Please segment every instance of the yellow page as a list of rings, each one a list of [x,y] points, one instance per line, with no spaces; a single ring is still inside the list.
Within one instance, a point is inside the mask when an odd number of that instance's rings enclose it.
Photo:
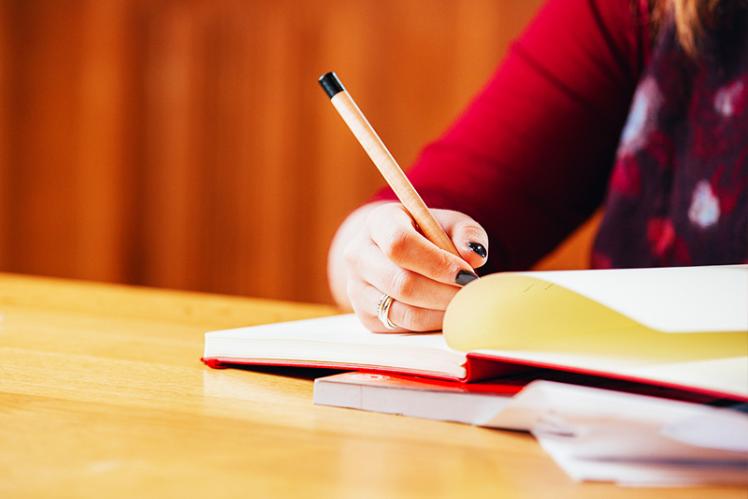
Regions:
[[[444,333],[449,346],[461,351],[477,351],[520,359],[633,376],[748,395],[748,326],[743,327],[739,320],[743,314],[748,324],[748,301],[711,300],[700,305],[714,308],[698,317],[732,315],[733,319],[721,323],[744,328],[738,331],[664,332],[644,324],[619,311],[557,283],[571,278],[567,275],[560,279],[546,279],[548,274],[564,273],[538,273],[506,273],[490,275],[473,282],[458,293],[445,314]],[[641,298],[651,311],[658,305],[650,302],[659,294],[663,302],[677,298],[682,299],[688,279],[676,279],[679,292],[668,294],[667,283],[647,281],[645,285],[657,287],[661,293],[643,292]],[[693,284],[700,287],[698,293],[702,296],[710,296],[709,281],[702,278]],[[670,302],[661,307],[671,314],[678,314],[678,304]],[[736,273],[732,284],[741,294],[743,284],[740,280],[742,274]],[[718,279],[714,282],[724,290],[726,281]],[[627,302],[629,307],[638,299],[635,293]],[[668,323],[668,317],[659,317],[659,322]],[[685,300],[682,307],[694,306]],[[622,271],[585,271],[593,273]],[[610,281],[610,275],[605,275],[603,281]],[[585,273],[584,279],[595,279]],[[701,327],[709,324],[701,319]]]

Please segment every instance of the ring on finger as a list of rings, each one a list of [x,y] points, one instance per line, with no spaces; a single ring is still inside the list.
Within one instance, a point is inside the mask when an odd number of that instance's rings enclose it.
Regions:
[[[394,300],[393,298],[385,293],[383,293],[377,305],[377,317],[384,327],[389,330],[394,330],[399,327],[390,320],[389,315],[390,308]]]

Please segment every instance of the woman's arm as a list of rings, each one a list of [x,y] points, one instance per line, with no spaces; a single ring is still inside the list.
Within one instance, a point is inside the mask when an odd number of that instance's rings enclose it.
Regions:
[[[444,135],[424,149],[408,176],[429,206],[457,210],[470,216],[480,223],[489,234],[491,253],[487,270],[526,269],[551,250],[601,204],[621,131],[627,115],[631,99],[643,67],[646,47],[646,29],[632,0],[550,0],[512,46],[505,59],[485,87]],[[392,193],[385,189],[374,200],[394,199]]]
[[[487,248],[491,248],[488,270],[527,268],[556,244],[596,209],[602,199],[617,142],[643,62],[642,30],[629,0],[550,0],[516,42],[496,73],[456,122],[440,139],[425,148],[408,175],[428,205],[435,209],[464,259],[474,268],[484,265]],[[384,293],[397,297],[391,313],[403,318],[398,325],[408,330],[428,330],[440,327],[441,313],[461,284],[454,273],[468,270],[418,238],[409,219],[395,216],[394,206],[381,203],[396,199],[387,188],[376,195],[371,202],[350,215],[336,234],[329,256],[329,276],[333,294],[340,305],[353,308],[371,329],[381,329],[374,316],[377,300]]]

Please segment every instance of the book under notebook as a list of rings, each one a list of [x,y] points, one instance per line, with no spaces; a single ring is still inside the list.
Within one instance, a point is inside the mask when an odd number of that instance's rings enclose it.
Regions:
[[[399,376],[356,372],[349,372],[314,379],[314,404],[377,412],[479,425],[488,420],[501,410],[512,396],[518,393],[529,382],[525,379],[512,379],[500,384],[478,383],[473,384],[455,383],[437,383],[421,378],[407,378]]]

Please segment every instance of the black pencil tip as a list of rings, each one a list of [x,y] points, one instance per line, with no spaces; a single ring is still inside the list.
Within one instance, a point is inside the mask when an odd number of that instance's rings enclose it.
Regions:
[[[331,71],[324,74],[319,78],[319,82],[321,86],[330,99],[331,98],[338,93],[345,90],[342,84],[335,73]]]

